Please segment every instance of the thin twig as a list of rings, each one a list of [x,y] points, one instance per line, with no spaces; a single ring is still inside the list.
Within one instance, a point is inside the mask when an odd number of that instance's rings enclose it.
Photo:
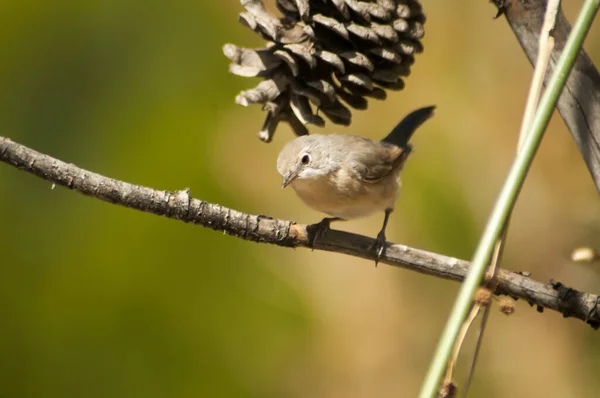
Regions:
[[[476,342],[476,348],[474,352],[465,385],[461,388],[463,396],[466,396],[474,372],[480,345],[481,347],[483,335],[491,306],[490,299],[492,292],[496,290],[495,277],[502,254],[505,240],[506,228],[503,235],[496,243],[486,278],[487,284],[479,289],[489,294],[488,300],[481,300],[480,296],[475,298],[470,314],[464,321],[459,334],[455,342],[453,352],[448,362],[448,367],[451,371],[446,371],[445,381],[452,380],[453,376],[451,372],[454,368],[464,341],[476,317],[481,313],[483,314],[482,321]]]
[[[473,355],[471,366],[468,373],[467,378],[464,385],[462,397],[466,397],[473,379],[475,366],[476,366],[483,340],[483,337],[487,323],[489,318],[491,303],[489,305],[483,308],[484,310],[482,313],[480,327],[477,334],[476,338],[476,342]]]
[[[600,193],[600,74],[585,50],[581,49],[577,56],[576,61],[557,104],[557,108],[579,149],[593,179],[597,189]],[[535,64],[538,55],[539,37],[543,24],[547,0],[493,0],[499,8],[499,14],[504,14],[510,26],[531,63]],[[550,72],[544,77],[547,84],[554,69],[571,31],[571,27],[560,7],[556,16],[556,23],[551,35],[555,43],[550,62]]]
[[[447,365],[446,374],[444,378],[443,385],[447,384],[452,382],[454,376],[454,372],[462,346],[465,340],[469,330],[473,322],[476,318],[479,313],[480,307],[479,305],[473,305],[469,314],[466,320],[464,321],[457,338],[450,358]]]
[[[560,4],[560,0],[549,0],[547,4],[544,20],[540,34],[537,58],[535,64],[534,73],[529,91],[522,123],[519,136],[518,148],[521,148],[525,135],[529,128],[538,105],[541,92],[543,88],[544,78],[547,74],[549,61],[554,47],[554,39],[551,34],[554,29],[556,22],[556,17],[558,13]]]
[[[481,311],[482,316],[479,330],[476,337],[475,349],[474,350],[470,366],[463,389],[463,395],[465,398],[473,378],[475,368],[481,347],[483,343],[483,337],[491,309],[492,304],[490,300],[484,306],[480,300],[473,303],[478,314]],[[487,278],[488,282],[483,289],[487,289],[490,293],[496,290],[496,279],[494,278],[498,269],[503,253],[507,231],[510,222],[509,218],[501,237],[496,243],[488,272],[489,277]],[[469,323],[469,328],[471,324]]]
[[[288,247],[310,247],[311,227],[265,216],[248,214],[190,197],[189,190],[173,191],[158,190],[108,178],[56,159],[14,142],[7,138],[0,137],[0,160],[51,182],[74,190],[91,197],[130,208],[214,229],[246,240]],[[557,311],[568,317],[575,317],[588,323],[594,328],[600,327],[600,296],[569,289],[562,285],[541,283],[519,273],[499,269],[496,277],[498,288],[496,293],[522,299],[539,309],[545,308]],[[463,281],[469,267],[467,261],[397,244],[389,243],[379,262],[450,280]],[[375,258],[372,249],[374,239],[342,231],[331,230],[318,240],[315,249],[340,253],[371,260]]]
[[[559,10],[560,0],[548,0],[539,40],[538,54],[527,99],[516,151],[519,152],[522,148],[527,133],[530,129],[539,101],[543,88],[544,78],[547,74],[549,61],[554,47],[554,39],[551,35],[556,23],[556,17]],[[491,303],[484,306],[475,301],[472,311],[476,314],[482,313],[482,318],[476,340],[475,348],[467,378],[463,391],[465,397],[473,377],[478,355],[483,341],[483,337],[491,309]],[[504,225],[502,234],[497,241],[487,274],[486,279],[490,281],[486,287],[493,291],[496,287],[493,279],[502,257],[513,209],[511,209]],[[474,322],[468,318],[463,326],[467,331]],[[463,341],[466,335],[466,330],[461,338]],[[462,343],[457,341],[456,345],[460,347]]]

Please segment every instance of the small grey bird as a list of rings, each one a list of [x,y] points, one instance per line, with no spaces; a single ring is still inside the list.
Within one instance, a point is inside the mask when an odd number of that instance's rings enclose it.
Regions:
[[[418,127],[433,115],[435,106],[420,108],[406,116],[382,141],[376,142],[361,136],[337,134],[329,135],[311,135],[298,137],[286,144],[278,156],[277,165],[278,172],[283,178],[282,187],[291,186],[303,202],[310,207],[331,216],[314,225],[316,232],[312,239],[312,244],[328,229],[332,221],[349,220],[364,217],[380,211],[385,212],[384,222],[374,245],[377,264],[385,248],[386,239],[385,232],[390,215],[393,211],[400,187],[399,175],[405,164],[412,150],[409,140]]]

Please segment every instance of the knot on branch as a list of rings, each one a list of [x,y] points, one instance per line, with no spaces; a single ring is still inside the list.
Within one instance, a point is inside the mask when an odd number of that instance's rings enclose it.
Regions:
[[[585,301],[585,294],[574,289],[567,287],[563,283],[552,280],[550,280],[550,284],[554,290],[558,292],[559,300],[558,302],[559,306],[558,310],[562,313],[565,318],[579,316],[573,309],[579,308],[581,302]],[[600,322],[597,318],[598,314],[598,305],[600,301],[600,297],[597,297],[594,304],[587,315],[585,321],[595,330],[600,327]]]

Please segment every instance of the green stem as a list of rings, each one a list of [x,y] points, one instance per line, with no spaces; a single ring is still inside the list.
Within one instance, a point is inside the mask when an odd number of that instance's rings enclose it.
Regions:
[[[529,168],[541,141],[544,132],[563,88],[600,4],[600,0],[586,0],[574,26],[543,95],[531,126],[523,144],[522,150],[518,151],[493,210],[474,256],[467,276],[461,287],[454,306],[442,335],[420,393],[420,398],[433,398],[437,395],[447,362],[460,329],[469,311],[474,293],[481,282],[485,269],[497,240],[500,236],[520,191]]]

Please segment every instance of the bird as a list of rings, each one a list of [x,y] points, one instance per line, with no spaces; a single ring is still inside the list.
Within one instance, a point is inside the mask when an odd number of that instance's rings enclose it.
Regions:
[[[321,222],[312,225],[316,231],[310,243],[313,248],[315,243],[330,227],[331,222],[352,220],[368,216],[378,212],[384,212],[384,219],[382,227],[371,249],[375,251],[376,266],[386,248],[386,229],[400,190],[400,175],[412,150],[412,146],[409,142],[414,132],[434,114],[435,106],[427,106],[411,112],[381,141],[375,141],[359,135],[339,134],[322,135],[316,134],[302,136],[288,142],[280,152],[277,161],[277,171],[283,177],[282,188],[291,186],[298,196],[308,207],[328,215]]]

